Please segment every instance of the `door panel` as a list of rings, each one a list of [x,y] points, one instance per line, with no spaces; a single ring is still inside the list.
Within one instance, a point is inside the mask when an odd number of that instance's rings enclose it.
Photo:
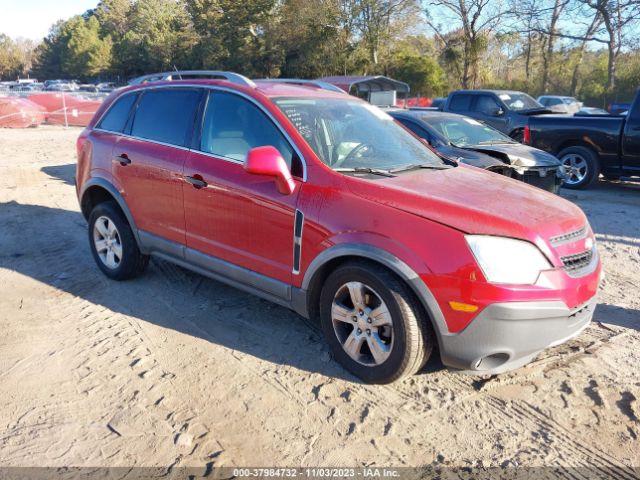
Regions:
[[[290,282],[293,263],[293,226],[297,199],[300,186],[299,181],[293,195],[284,195],[279,193],[273,178],[246,173],[241,163],[197,152],[190,152],[184,168],[185,175],[199,175],[207,183],[207,187],[197,188],[187,182],[183,183],[186,226],[187,236],[186,241],[187,247],[284,282]]]
[[[635,108],[628,113],[628,117],[625,123],[625,127],[623,132],[622,149],[622,165],[627,168],[640,170],[640,97],[639,95],[634,104]]]
[[[185,164],[184,175],[204,181],[206,186],[183,183],[187,247],[281,281],[289,283],[292,276],[294,219],[299,183],[291,196],[278,193],[273,177],[249,174],[243,168],[244,159],[251,148],[269,145],[276,148],[290,167],[299,161],[291,146],[274,123],[259,106],[245,98],[228,92],[211,91],[206,102],[198,151],[191,151]]]
[[[171,241],[185,245],[185,227],[182,184],[182,170],[188,151],[181,148],[163,145],[128,137],[119,137],[113,151],[113,173],[122,189],[122,194],[131,211],[138,228]],[[131,163],[122,165],[117,157],[125,154]]]

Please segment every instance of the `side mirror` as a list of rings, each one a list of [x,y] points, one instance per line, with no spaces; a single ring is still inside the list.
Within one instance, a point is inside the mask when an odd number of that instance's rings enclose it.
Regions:
[[[285,161],[279,151],[274,146],[263,146],[257,147],[250,150],[247,155],[244,164],[244,168],[247,173],[274,177],[278,191],[285,195],[289,195],[295,190],[295,183],[287,166]]]
[[[500,107],[497,108],[491,111],[491,114],[494,116],[501,116],[504,114],[504,110]]]

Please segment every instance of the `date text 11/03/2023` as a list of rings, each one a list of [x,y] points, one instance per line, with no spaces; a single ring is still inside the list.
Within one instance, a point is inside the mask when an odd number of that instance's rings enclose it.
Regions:
[[[400,477],[400,473],[397,469],[389,468],[364,467],[360,468],[239,468],[233,470],[233,476],[239,478],[246,478],[257,477],[264,478],[268,477],[279,478],[351,478],[395,478]]]

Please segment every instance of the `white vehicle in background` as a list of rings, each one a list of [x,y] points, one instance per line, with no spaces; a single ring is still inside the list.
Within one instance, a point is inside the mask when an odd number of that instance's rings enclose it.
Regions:
[[[583,103],[578,101],[575,97],[564,96],[544,95],[537,98],[537,101],[542,105],[553,112],[575,114],[583,107]]]

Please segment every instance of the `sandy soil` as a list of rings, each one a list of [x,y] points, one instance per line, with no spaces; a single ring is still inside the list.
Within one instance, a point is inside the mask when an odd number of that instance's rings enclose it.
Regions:
[[[534,363],[513,373],[493,378],[466,377],[445,370],[435,357],[422,374],[390,386],[370,386],[359,383],[332,360],[318,328],[288,310],[156,259],[144,277],[120,284],[106,279],[95,266],[88,247],[85,222],[78,209],[73,185],[75,140],[80,129],[43,128],[0,132],[0,466],[194,466],[203,469],[213,466],[413,466],[433,463],[456,466],[597,466],[625,478],[634,478],[632,468],[640,466],[640,294],[640,185],[603,183],[595,190],[562,193],[585,210],[597,234],[606,274],[594,323],[577,339],[542,354]],[[571,478],[589,477],[577,470]]]

